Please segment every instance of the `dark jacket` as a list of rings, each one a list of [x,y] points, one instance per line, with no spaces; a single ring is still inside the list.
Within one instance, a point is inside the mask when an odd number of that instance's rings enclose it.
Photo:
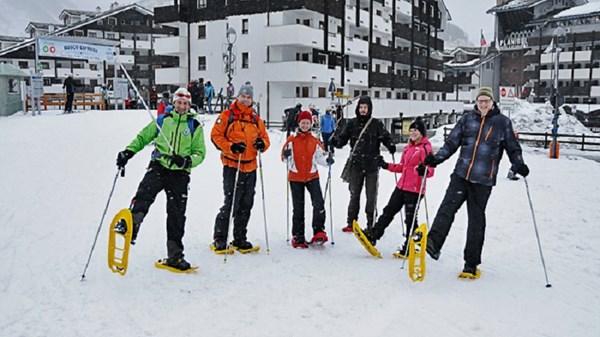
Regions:
[[[64,81],[63,87],[66,91],[66,93],[74,93],[74,89],[76,85],[72,77],[67,77]]]
[[[352,162],[351,169],[356,170],[362,170],[366,173],[376,172],[378,168],[377,161],[377,157],[380,156],[380,145],[382,144],[389,149],[395,147],[390,134],[379,119],[373,118],[361,138],[352,156]],[[357,117],[349,120],[345,125],[340,133],[335,135],[331,144],[340,149],[350,141],[351,152],[356,143],[362,130],[372,116],[372,103],[368,95],[360,98],[355,111]],[[359,111],[360,104],[366,104],[370,107],[367,116],[360,116]]]
[[[462,116],[447,138],[443,146],[435,155],[436,160],[441,163],[447,159],[460,148],[460,153],[455,168],[454,173],[470,182],[490,186],[495,186],[498,168],[504,149],[512,164],[513,172],[523,163],[522,150],[516,138],[510,119],[501,114],[495,102],[492,110],[483,118],[476,107]]]

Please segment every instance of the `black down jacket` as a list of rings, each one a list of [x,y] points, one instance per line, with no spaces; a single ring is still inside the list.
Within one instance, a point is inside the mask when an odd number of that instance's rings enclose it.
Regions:
[[[447,159],[460,148],[460,153],[454,171],[459,176],[471,182],[489,186],[495,186],[498,168],[504,149],[512,164],[511,170],[515,171],[523,162],[522,151],[515,134],[510,119],[501,114],[495,103],[493,108],[484,118],[476,108],[462,116],[449,135],[443,146],[435,155],[436,160],[440,163]]]

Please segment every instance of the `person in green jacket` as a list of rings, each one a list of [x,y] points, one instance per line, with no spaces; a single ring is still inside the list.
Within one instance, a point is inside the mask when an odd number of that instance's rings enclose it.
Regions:
[[[155,142],[151,160],[144,177],[140,183],[136,194],[131,203],[130,207],[133,219],[133,234],[131,244],[135,243],[141,224],[144,218],[159,192],[164,190],[167,197],[167,246],[168,258],[162,261],[169,267],[184,271],[191,268],[190,264],[184,259],[184,252],[183,239],[186,217],[185,217],[191,169],[199,165],[204,160],[206,152],[203,129],[199,122],[195,119],[196,115],[190,112],[191,100],[191,94],[184,88],[179,88],[174,95],[174,108],[171,113],[160,116],[158,120],[147,125],[126,148],[117,155],[117,164],[118,168],[124,168],[128,160],[150,143]]]

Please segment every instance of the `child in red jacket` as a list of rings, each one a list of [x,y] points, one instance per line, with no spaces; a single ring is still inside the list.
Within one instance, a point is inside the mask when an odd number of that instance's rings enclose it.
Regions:
[[[157,116],[159,116],[163,114],[168,113],[172,110],[172,106],[170,106],[169,99],[170,95],[168,91],[164,92],[163,92],[161,101],[160,102],[157,109]],[[169,111],[168,108],[171,107]]]
[[[370,229],[363,230],[365,235],[373,245],[383,236],[385,230],[391,222],[396,214],[401,211],[402,207],[405,206],[405,222],[407,231],[407,235],[404,244],[394,255],[401,258],[406,258],[407,254],[408,238],[413,228],[417,226],[417,220],[415,216],[415,212],[419,198],[419,193],[425,195],[425,186],[421,186],[425,174],[427,179],[434,175],[434,168],[424,166],[423,162],[426,156],[432,152],[431,144],[426,136],[425,124],[418,117],[409,127],[409,141],[404,150],[399,164],[390,164],[385,162],[381,156],[378,158],[380,167],[389,171],[394,172],[401,173],[401,176],[397,183],[397,187],[392,194],[388,203],[383,210],[383,214],[378,218],[376,224]]]
[[[324,244],[328,239],[324,230],[325,226],[325,214],[324,201],[320,185],[317,164],[324,166],[331,165],[334,161],[331,156],[327,157],[320,141],[311,134],[312,114],[306,110],[298,114],[299,133],[289,136],[282,149],[282,160],[287,160],[288,176],[293,202],[292,233],[293,237],[291,245],[295,248],[308,248],[308,243],[305,238],[305,221],[304,217],[305,201],[305,187],[310,194],[313,208],[312,226],[314,235],[310,243]]]

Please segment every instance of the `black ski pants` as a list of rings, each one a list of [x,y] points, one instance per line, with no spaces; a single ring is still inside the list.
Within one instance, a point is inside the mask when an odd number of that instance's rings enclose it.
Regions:
[[[72,112],[73,108],[74,92],[70,92],[72,93],[67,93],[65,108],[64,113]]]
[[[464,260],[466,265],[474,267],[481,263],[481,257],[484,241],[486,222],[485,210],[492,190],[492,186],[487,186],[480,184],[472,183],[452,172],[450,183],[447,189],[443,200],[437,213],[428,236],[428,246],[432,246],[437,251],[441,250],[454,220],[455,215],[465,201],[467,202],[468,223],[466,244],[464,250]]]
[[[233,201],[234,186],[237,186],[235,190],[235,201],[233,211],[233,239],[238,242],[244,242],[247,238],[247,227],[254,201],[256,178],[256,170],[249,172],[239,172],[237,184],[235,183],[237,169],[231,167],[223,166],[223,180],[224,204],[221,208],[216,218],[213,236],[215,240],[227,240],[229,224],[229,219]]]
[[[305,238],[305,189],[309,192],[313,208],[312,221],[313,234],[324,231],[324,226],[326,218],[323,195],[320,185],[319,178],[317,178],[307,182],[290,182],[290,186],[291,190],[293,207],[292,225],[292,236]]]
[[[350,171],[349,184],[350,197],[347,216],[347,224],[351,226],[353,221],[358,219],[358,216],[360,208],[360,199],[363,186],[365,186],[366,194],[366,206],[365,210],[367,219],[367,227],[371,228],[373,224],[374,216],[376,206],[378,179],[378,172],[367,173],[360,169],[356,169],[352,168]]]
[[[188,197],[188,188],[190,180],[190,176],[186,171],[176,170],[170,170],[164,167],[156,161],[152,161],[150,164],[146,173],[139,185],[137,192],[132,202],[132,206],[131,211],[133,216],[134,228],[134,237],[136,237],[142,222],[158,193],[164,189],[167,199],[167,247],[168,257],[184,257],[183,252],[184,248],[182,240],[184,235],[186,217],[185,215]]]
[[[417,205],[419,194],[417,193],[406,191],[396,188],[393,192],[386,206],[384,207],[382,215],[378,219],[371,231],[373,235],[373,239],[378,240],[383,236],[386,229],[394,218],[397,213],[401,211],[403,206],[405,209],[405,222],[407,230],[407,233],[411,234],[412,228],[417,225],[417,220],[414,216]],[[405,242],[406,245],[409,236],[407,235]]]
[[[333,132],[329,133],[323,132],[320,134],[322,134],[323,144],[325,151],[332,152],[334,151],[334,147],[332,145],[330,141],[331,137],[333,134]]]

